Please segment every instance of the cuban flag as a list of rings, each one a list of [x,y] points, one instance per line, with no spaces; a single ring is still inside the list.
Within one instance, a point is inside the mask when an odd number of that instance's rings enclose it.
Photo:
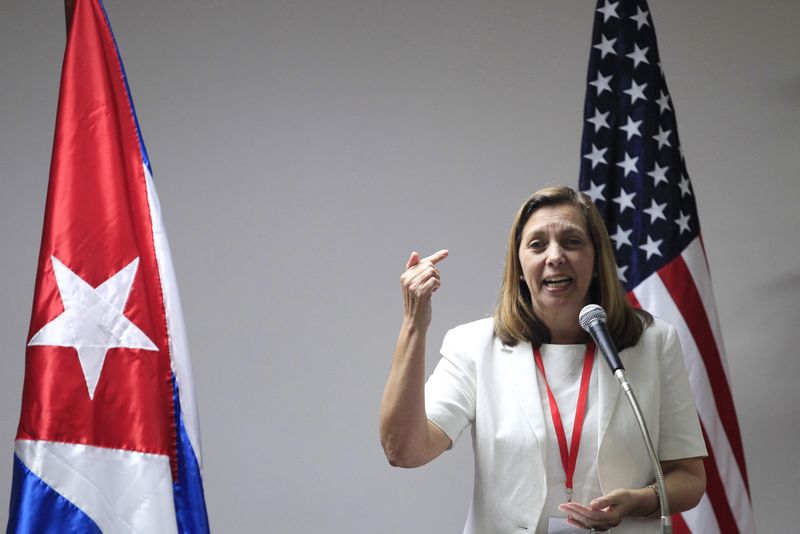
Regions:
[[[26,367],[20,420],[16,440],[8,532],[64,533],[75,532],[140,533],[209,532],[201,475],[200,436],[185,329],[169,249],[145,147],[142,140],[120,56],[101,0],[74,0],[63,65],[43,231],[26,352]]]

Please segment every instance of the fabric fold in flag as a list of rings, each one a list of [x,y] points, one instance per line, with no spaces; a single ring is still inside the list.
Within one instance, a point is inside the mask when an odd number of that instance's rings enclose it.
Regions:
[[[172,262],[148,158],[138,124],[122,62],[101,0],[74,0],[63,63],[50,176],[27,347],[21,414],[16,440],[8,532],[116,532],[201,533],[209,531],[202,481],[200,433],[185,329]]]
[[[672,323],[678,331],[709,454],[706,460],[707,491],[697,508],[673,518],[675,533],[755,532],[742,441],[726,371],[724,353],[694,194],[679,140],[675,112],[661,65],[652,18],[646,0],[599,0],[597,4],[587,78],[579,187],[595,203],[604,218],[615,249],[620,279],[633,303]]]

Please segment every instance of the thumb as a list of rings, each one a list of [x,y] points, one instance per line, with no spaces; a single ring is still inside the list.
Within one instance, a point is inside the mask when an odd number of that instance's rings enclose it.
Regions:
[[[413,266],[419,263],[420,259],[421,259],[419,254],[415,251],[411,252],[410,256],[406,264],[406,269],[408,269]]]
[[[616,492],[612,492],[591,501],[590,505],[591,509],[596,510],[601,510],[610,506],[614,506],[619,504],[620,500],[619,496]]]

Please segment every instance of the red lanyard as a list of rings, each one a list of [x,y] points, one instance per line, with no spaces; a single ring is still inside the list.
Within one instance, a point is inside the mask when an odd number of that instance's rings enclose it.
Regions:
[[[570,501],[572,500],[573,484],[573,477],[576,465],[581,435],[586,409],[586,401],[595,353],[595,345],[591,341],[587,346],[585,354],[578,399],[576,409],[570,445],[568,450],[566,437],[560,413],[554,396],[547,381],[544,367],[539,349],[534,347],[534,355],[535,361],[545,383],[550,405],[550,411],[558,442],[562,461],[566,476],[566,490]]]

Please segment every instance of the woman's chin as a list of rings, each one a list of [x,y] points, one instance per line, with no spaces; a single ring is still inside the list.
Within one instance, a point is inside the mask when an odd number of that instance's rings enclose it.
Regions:
[[[577,316],[580,311],[590,300],[585,296],[577,296],[574,291],[555,292],[557,291],[548,291],[542,294],[540,300],[538,308],[544,313],[539,314],[537,309],[537,315],[547,316],[548,315],[561,315],[565,313],[574,313],[577,321]]]

